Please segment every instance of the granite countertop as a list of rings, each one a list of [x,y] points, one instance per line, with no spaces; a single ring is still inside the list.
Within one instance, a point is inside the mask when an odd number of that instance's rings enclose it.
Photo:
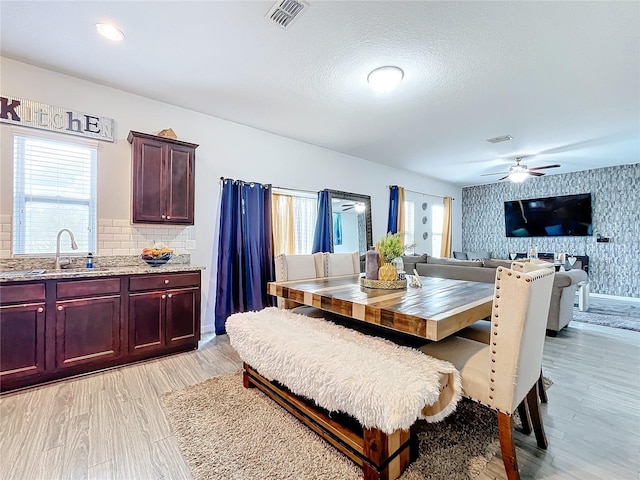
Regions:
[[[145,265],[105,266],[98,266],[92,269],[82,268],[74,268],[58,270],[50,269],[12,270],[0,271],[0,283],[41,280],[74,278],[85,277],[99,277],[123,275],[144,274],[157,274],[199,270],[203,270],[207,267],[180,263],[170,263],[157,267],[153,267]]]

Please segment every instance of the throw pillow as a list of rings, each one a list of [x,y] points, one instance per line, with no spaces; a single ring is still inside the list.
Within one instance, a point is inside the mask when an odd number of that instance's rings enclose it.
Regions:
[[[467,260],[467,254],[464,252],[454,251],[453,254],[455,259],[463,260]]]

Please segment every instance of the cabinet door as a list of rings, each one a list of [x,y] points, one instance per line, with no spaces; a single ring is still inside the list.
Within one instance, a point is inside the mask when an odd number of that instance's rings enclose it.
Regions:
[[[40,303],[32,304],[0,307],[0,383],[11,379],[34,375],[44,371],[45,348],[45,303]]]
[[[164,219],[166,207],[166,187],[163,183],[165,175],[166,165],[165,159],[167,148],[164,142],[151,139],[136,138],[133,143],[133,221],[144,223],[165,223]]]
[[[199,306],[200,290],[197,288],[181,289],[168,291],[166,307],[167,311],[167,346],[175,346],[183,344],[196,344],[199,339]]]
[[[165,343],[165,304],[166,292],[150,292],[146,293],[132,294],[129,297],[129,353],[137,353],[164,349]]]
[[[120,355],[120,296],[110,296],[78,300],[60,301],[56,303],[56,367],[60,369],[77,365],[116,358]]]
[[[167,177],[165,184],[167,188],[166,195],[167,206],[166,215],[166,223],[173,223],[194,224],[194,179],[193,175],[194,163],[194,149],[177,145],[169,145],[167,161]]]

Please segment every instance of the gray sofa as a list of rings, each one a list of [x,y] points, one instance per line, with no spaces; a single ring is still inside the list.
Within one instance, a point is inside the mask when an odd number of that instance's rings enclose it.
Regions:
[[[434,257],[423,254],[403,257],[406,272],[412,274],[414,267],[420,276],[444,278],[491,283],[495,282],[495,273],[498,266],[510,268],[511,262],[507,260],[493,260],[489,259],[474,261],[451,259]],[[579,283],[588,281],[588,277],[585,271],[576,269],[563,272],[556,272],[547,323],[547,333],[553,337],[572,320],[575,295]]]

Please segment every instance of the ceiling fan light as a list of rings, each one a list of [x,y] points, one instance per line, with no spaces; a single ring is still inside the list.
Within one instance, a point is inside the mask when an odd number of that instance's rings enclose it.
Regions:
[[[515,171],[517,172],[512,172],[509,174],[509,178],[511,182],[517,183],[521,183],[530,175],[525,171]]]
[[[384,66],[376,69],[369,73],[367,80],[371,87],[378,93],[386,93],[391,91],[397,87],[403,78],[404,74],[403,70],[395,66]]]

